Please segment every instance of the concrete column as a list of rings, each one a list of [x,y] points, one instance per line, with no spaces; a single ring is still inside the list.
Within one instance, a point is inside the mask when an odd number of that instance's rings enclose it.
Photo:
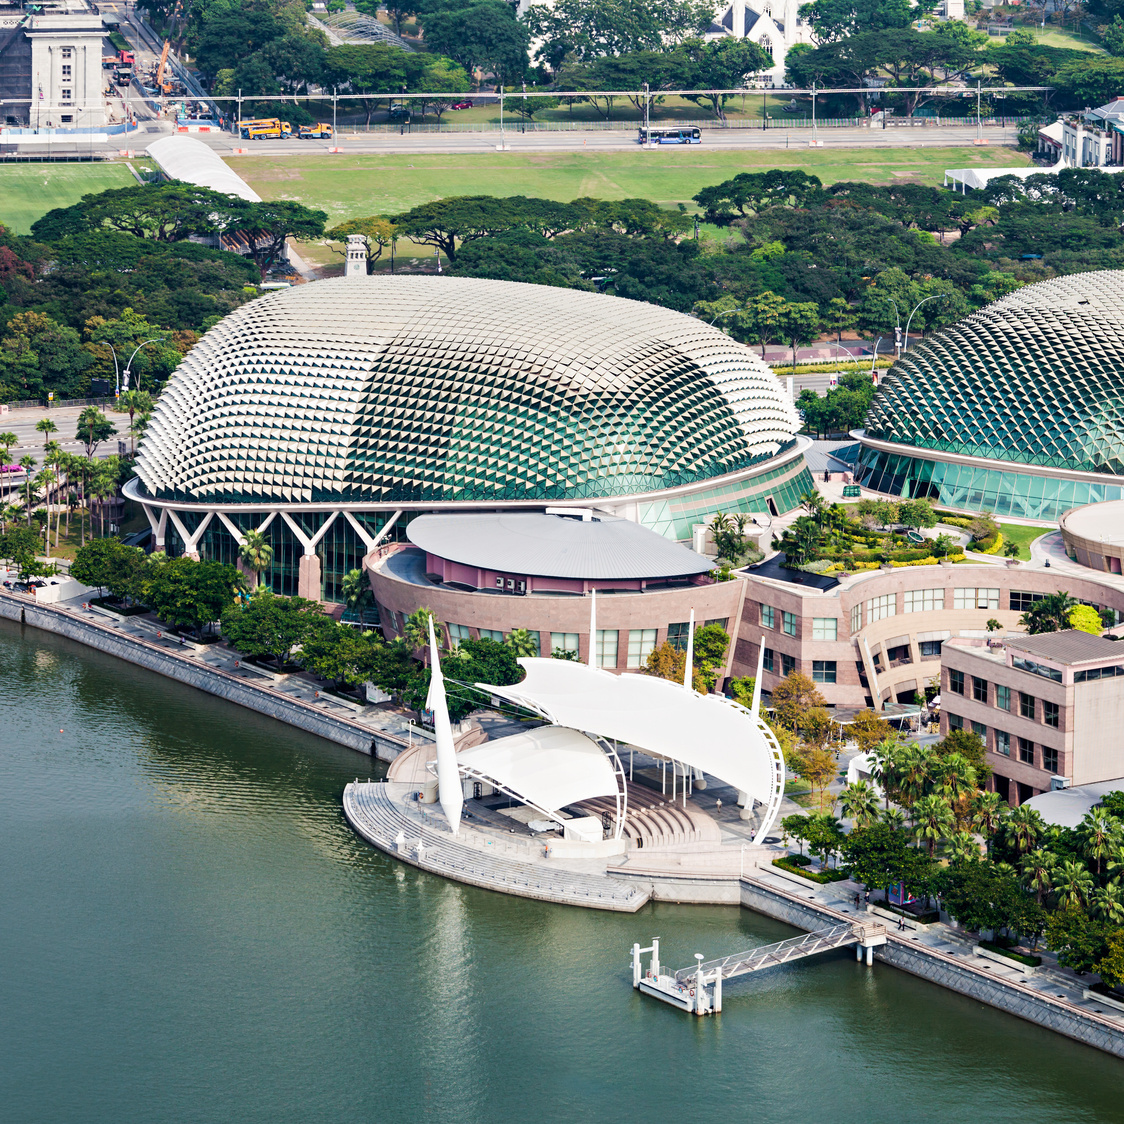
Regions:
[[[866,955],[866,966],[872,966],[873,960],[873,945],[866,947],[865,951]]]
[[[321,597],[321,567],[319,557],[314,554],[306,554],[301,557],[299,565],[298,578],[298,595],[307,599],[319,601]]]

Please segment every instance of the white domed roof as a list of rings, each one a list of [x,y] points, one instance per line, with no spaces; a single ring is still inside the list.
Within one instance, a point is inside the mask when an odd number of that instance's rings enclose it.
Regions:
[[[208,332],[178,367],[159,400],[139,455],[136,471],[147,493],[160,498],[217,502],[415,502],[464,499],[593,499],[659,490],[733,472],[770,457],[792,441],[799,422],[776,377],[752,352],[703,322],[659,307],[592,293],[490,280],[408,276],[324,280],[263,296],[235,311]]]

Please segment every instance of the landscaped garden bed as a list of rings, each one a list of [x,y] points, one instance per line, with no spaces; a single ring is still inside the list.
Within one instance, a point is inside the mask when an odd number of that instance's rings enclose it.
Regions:
[[[1039,967],[1042,963],[1042,957],[1035,955],[1029,955],[1016,951],[1000,942],[988,940],[980,940],[979,947],[1006,957],[1027,967]]]
[[[787,856],[773,860],[773,865],[814,882],[821,884],[827,884],[844,880],[848,877],[847,872],[840,870],[830,870],[821,872],[805,869],[798,861],[806,856]]]
[[[90,600],[90,604],[125,617],[145,614],[150,611],[149,607],[141,604],[126,604],[119,599],[111,597],[101,597]]]

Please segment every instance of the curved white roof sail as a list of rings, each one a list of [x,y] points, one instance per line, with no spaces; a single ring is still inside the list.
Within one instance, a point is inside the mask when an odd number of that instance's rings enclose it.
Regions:
[[[582,800],[600,796],[615,796],[618,791],[617,777],[612,764],[601,747],[581,733],[564,727],[550,726],[516,734],[460,751],[457,755],[457,763],[467,775],[483,777],[545,812],[550,813]]]
[[[646,752],[680,762],[710,774],[764,804],[763,820],[756,834],[759,838],[772,827],[783,786],[783,760],[765,726],[744,708],[720,696],[684,691],[680,684],[641,674],[618,675],[571,661],[542,658],[520,658],[527,675],[521,683],[504,687],[480,684],[481,688],[545,716],[552,723],[628,743]]]

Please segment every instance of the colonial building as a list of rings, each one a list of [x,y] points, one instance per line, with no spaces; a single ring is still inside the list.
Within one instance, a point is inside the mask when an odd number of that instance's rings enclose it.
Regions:
[[[105,77],[102,68],[104,25],[101,15],[81,12],[27,14],[16,12],[0,15],[0,92],[5,125],[43,129],[98,128],[106,123]]]

